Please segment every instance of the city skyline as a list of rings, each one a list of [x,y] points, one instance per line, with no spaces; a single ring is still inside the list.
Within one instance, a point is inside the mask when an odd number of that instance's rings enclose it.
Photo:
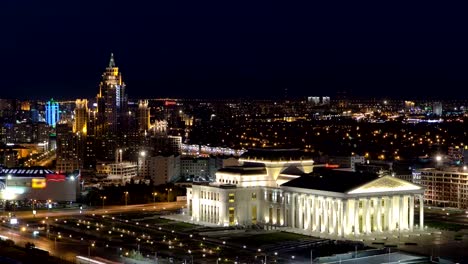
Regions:
[[[0,43],[2,97],[43,99],[50,98],[93,98],[98,86],[102,70],[107,64],[109,56],[112,51],[128,86],[129,98],[173,97],[186,98],[284,98],[286,88],[288,96],[333,95],[342,90],[357,96],[411,98],[465,98],[468,84],[468,54],[465,48],[468,41],[464,36],[466,20],[458,7],[408,4],[404,6],[385,6],[378,4],[363,7],[354,5],[334,7],[323,4],[312,4],[279,6],[272,3],[264,4],[258,3],[231,5],[224,3],[209,5],[186,3],[150,3],[143,6],[116,1],[111,6],[104,2],[71,4],[62,2],[43,4],[27,1],[22,3],[12,2],[2,3],[0,22],[5,25],[4,42]]]

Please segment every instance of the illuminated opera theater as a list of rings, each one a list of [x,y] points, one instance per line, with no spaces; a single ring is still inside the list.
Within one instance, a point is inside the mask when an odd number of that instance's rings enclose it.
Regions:
[[[0,200],[18,201],[25,200],[33,200],[44,201],[51,200],[55,202],[75,202],[79,192],[80,182],[80,175],[79,171],[69,174],[58,174],[53,171],[40,167],[24,167],[22,168],[4,168],[0,169]]]
[[[360,173],[332,169],[315,165],[312,159],[299,150],[279,149],[268,149],[264,150],[250,150],[242,155],[240,159],[241,166],[220,169],[216,174],[216,181],[209,184],[193,184],[187,191],[187,204],[191,221],[206,225],[233,226],[237,225],[248,226],[257,224],[280,228],[293,229],[308,234],[330,236],[349,237],[364,234],[400,231],[413,231],[417,226],[424,228],[423,218],[424,214],[422,205],[424,189],[420,186],[391,176],[380,176],[376,174]],[[419,219],[414,220],[414,209],[419,202]]]

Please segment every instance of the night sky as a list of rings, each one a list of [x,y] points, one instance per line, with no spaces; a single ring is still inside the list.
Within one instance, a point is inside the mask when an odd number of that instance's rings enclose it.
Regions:
[[[97,93],[99,80],[112,52],[123,74],[130,98],[157,97],[219,98],[281,98],[286,87],[290,96],[325,95],[335,96],[336,91],[344,90],[355,96],[380,96],[400,98],[468,98],[468,18],[466,6],[457,6],[441,0],[436,6],[428,2],[398,4],[380,1],[365,5],[349,0],[346,4],[327,1],[306,1],[329,3],[300,4],[289,1],[185,1],[170,0],[162,1],[72,1],[0,0],[0,98],[63,98],[94,97]]]

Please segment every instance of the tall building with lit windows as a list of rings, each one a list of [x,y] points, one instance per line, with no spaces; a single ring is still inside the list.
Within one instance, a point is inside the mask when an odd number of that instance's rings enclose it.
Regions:
[[[116,149],[123,146],[128,132],[128,119],[130,116],[128,109],[128,103],[126,91],[126,86],[122,79],[122,76],[115,62],[113,54],[111,54],[110,60],[108,66],[103,74],[99,87],[99,92],[97,95],[97,110],[93,122],[93,130],[95,138],[94,146],[96,150],[95,154],[97,160],[112,160]]]
[[[73,132],[76,133],[81,133],[84,135],[88,134],[87,133],[88,112],[88,101],[85,99],[77,99],[75,103],[76,104],[74,112],[74,119]]]
[[[338,236],[347,238],[363,236],[374,233],[410,232],[424,227],[423,187],[391,176],[380,176],[376,174],[349,172],[322,168],[316,170],[312,159],[302,152],[295,150],[251,150],[243,154],[239,160],[241,166],[224,168],[217,171],[215,182],[207,184],[193,184],[191,188],[187,188],[187,204],[189,220],[202,225],[233,226],[248,226],[256,224],[279,227],[316,236]],[[415,209],[418,202],[419,222],[415,217]]]
[[[46,116],[46,121],[49,125],[50,126],[55,127],[57,123],[60,119],[60,116],[59,103],[52,98],[52,99],[47,102],[45,106]]]
[[[148,131],[150,123],[150,110],[148,106],[148,100],[140,100],[138,103],[138,123],[139,131]]]
[[[116,66],[113,54],[111,54],[110,60],[108,66],[102,76],[102,79],[99,85],[99,92],[97,96],[98,112],[97,111],[98,125],[98,130],[103,134],[107,132],[117,133],[124,117],[127,111],[127,95],[125,90],[126,86],[122,79],[122,76],[117,66]]]

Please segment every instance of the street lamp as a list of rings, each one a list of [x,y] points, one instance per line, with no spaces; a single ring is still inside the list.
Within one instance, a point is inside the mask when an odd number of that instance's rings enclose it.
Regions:
[[[107,198],[106,196],[102,196],[100,197],[102,200],[102,209],[104,209],[104,203]]]
[[[124,192],[125,198],[125,206],[127,206],[127,201],[129,192],[127,191]]]
[[[93,243],[89,246],[88,247],[88,257],[90,257],[91,250],[92,249],[90,248],[95,246],[95,243]]]
[[[169,195],[172,190],[172,188],[167,189],[169,188],[164,189],[167,191],[167,202],[169,202]]]
[[[155,203],[155,197],[157,196],[157,192],[153,192],[152,194],[153,198],[153,203]]]

